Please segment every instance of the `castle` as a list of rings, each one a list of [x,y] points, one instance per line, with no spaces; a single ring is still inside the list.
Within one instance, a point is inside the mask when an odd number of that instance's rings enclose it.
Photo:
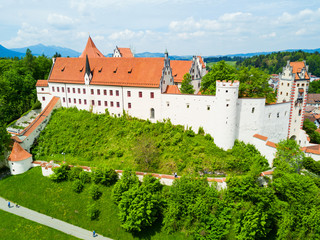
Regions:
[[[170,60],[167,51],[164,58],[135,58],[129,49],[116,48],[112,57],[104,57],[89,37],[86,47],[79,58],[55,58],[47,80],[38,80],[36,86],[38,99],[42,104],[43,109],[58,107],[74,107],[98,113],[104,113],[107,108],[111,115],[120,116],[125,111],[128,115],[142,119],[148,119],[152,122],[170,119],[173,124],[180,124],[197,132],[200,126],[207,133],[211,134],[216,145],[226,150],[232,148],[236,139],[255,145],[268,160],[271,167],[274,156],[276,143],[284,139],[293,138],[303,147],[305,152],[319,161],[320,146],[310,146],[308,136],[302,129],[307,92],[310,78],[308,67],[305,62],[288,62],[279,78],[279,85],[277,93],[277,103],[269,105],[265,104],[265,98],[239,98],[238,94],[239,88],[239,81],[216,81],[216,95],[200,95],[199,90],[202,77],[206,74],[206,66],[201,57],[195,56],[189,61]],[[179,89],[185,73],[190,73],[195,94],[181,94]],[[24,133],[14,137],[17,141],[21,140]],[[33,140],[23,148],[29,150]],[[54,107],[51,100],[55,101]]]

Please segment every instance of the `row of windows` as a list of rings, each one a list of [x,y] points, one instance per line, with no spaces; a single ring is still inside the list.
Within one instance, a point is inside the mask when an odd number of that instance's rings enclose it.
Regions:
[[[301,85],[303,88],[305,84],[303,83],[301,83]],[[290,83],[287,83],[288,88],[290,85]],[[297,86],[298,88],[300,85],[300,83],[298,83]],[[283,86],[284,84],[282,81],[281,85]],[[306,83],[306,86],[308,86],[308,83]]]
[[[150,92],[150,98],[154,98],[154,92]],[[101,90],[99,89],[96,90],[97,94],[98,95],[102,94],[101,93]],[[113,96],[113,90],[109,90],[109,95],[112,96]],[[115,90],[115,95],[118,96],[119,96],[119,90]],[[131,97],[131,91],[127,91],[127,96],[130,97]],[[103,91],[103,95],[107,95],[107,91],[105,88]],[[81,89],[79,88],[77,88],[77,93],[80,94],[81,94]],[[84,87],[82,90],[83,94],[86,94],[86,90]],[[139,91],[139,97],[142,98],[142,91]],[[76,93],[76,88],[72,88],[72,92],[75,93]],[[91,95],[94,95],[94,89],[91,89]],[[60,88],[58,87],[56,87],[57,92],[60,92]],[[55,87],[52,87],[52,92],[55,92]],[[61,91],[64,92],[64,87],[61,87]],[[70,89],[68,86],[67,91],[69,93],[70,93]],[[44,91],[43,87],[42,90],[43,91]]]

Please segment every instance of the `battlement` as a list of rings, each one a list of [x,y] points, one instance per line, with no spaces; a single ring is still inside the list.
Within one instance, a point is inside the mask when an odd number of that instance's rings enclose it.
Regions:
[[[222,81],[218,80],[216,81],[216,85],[217,89],[219,86],[219,88],[224,87],[233,87],[238,88],[240,83],[238,80],[231,81],[231,80],[228,81],[224,80]]]

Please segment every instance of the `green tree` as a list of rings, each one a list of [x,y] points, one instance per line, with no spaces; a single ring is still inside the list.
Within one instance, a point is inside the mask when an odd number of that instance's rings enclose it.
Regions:
[[[314,143],[318,143],[319,145],[320,141],[320,133],[316,132],[317,126],[312,122],[308,119],[305,119],[303,123],[303,130],[305,130],[307,134],[308,134],[310,138],[310,142]]]
[[[236,68],[228,64],[224,61],[221,61],[213,65],[211,71],[206,74],[203,78],[201,82],[201,87],[200,91],[206,94],[215,95],[216,91],[216,81],[219,80],[235,80],[236,78],[236,72],[237,72]]]
[[[159,218],[162,202],[159,193],[162,187],[159,180],[150,175],[146,175],[140,187],[138,184],[132,186],[128,191],[124,192],[118,206],[119,208],[119,217],[122,224],[121,226],[128,231],[135,232],[139,232],[143,229],[150,226]]]
[[[7,131],[5,127],[5,125],[0,123],[0,162],[3,162],[5,158],[5,156],[9,150],[10,138],[10,136]]]
[[[183,80],[181,84],[181,88],[180,89],[181,93],[188,94],[194,94],[195,89],[194,91],[192,84],[191,83],[191,75],[188,73],[187,73],[183,76]]]

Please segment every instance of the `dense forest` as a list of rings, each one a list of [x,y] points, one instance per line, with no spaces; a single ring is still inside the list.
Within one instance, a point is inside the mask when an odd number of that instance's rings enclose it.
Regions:
[[[275,52],[270,54],[264,55],[259,55],[248,58],[243,58],[237,61],[237,67],[245,66],[247,67],[252,66],[260,69],[264,71],[269,74],[279,74],[284,66],[286,66],[288,59],[292,62],[297,61],[301,61],[306,60],[307,65],[309,65],[309,72],[314,75],[320,76],[320,54],[317,52],[313,53],[309,53],[301,51],[295,51],[293,52]]]

